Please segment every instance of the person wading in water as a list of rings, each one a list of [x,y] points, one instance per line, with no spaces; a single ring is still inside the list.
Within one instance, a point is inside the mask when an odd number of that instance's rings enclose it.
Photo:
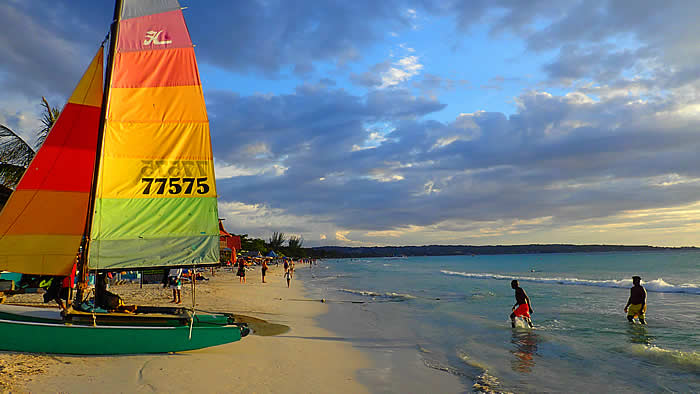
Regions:
[[[638,316],[640,324],[645,324],[646,298],[647,294],[645,289],[641,285],[641,278],[638,276],[632,276],[633,286],[630,290],[630,296],[624,310],[627,314],[627,318],[630,323],[632,323],[635,316]]]
[[[523,289],[519,287],[519,284],[517,280],[513,280],[511,283],[511,287],[515,290],[515,296],[516,302],[512,309],[513,311],[510,316],[513,328],[515,328],[515,317],[520,317],[524,319],[532,329],[534,327],[531,320],[530,314],[534,312],[531,306],[530,300]]]

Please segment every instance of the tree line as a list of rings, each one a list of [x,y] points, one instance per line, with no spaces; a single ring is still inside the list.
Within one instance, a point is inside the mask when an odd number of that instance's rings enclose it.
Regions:
[[[366,247],[354,247],[328,246],[311,248],[308,252],[310,257],[321,258],[344,258],[377,257],[428,256],[469,255],[523,254],[575,253],[591,253],[645,251],[676,251],[681,250],[696,251],[700,249],[695,247],[660,247],[644,245],[583,245],[561,244],[531,244],[529,245],[489,245],[485,246],[453,245],[402,246]]]
[[[267,240],[259,238],[250,238],[248,234],[232,234],[240,237],[242,250],[247,251],[259,251],[263,256],[272,251],[279,255],[298,258],[309,257],[309,248],[303,248],[303,237],[295,235],[287,235],[281,232],[273,232],[272,236]]]

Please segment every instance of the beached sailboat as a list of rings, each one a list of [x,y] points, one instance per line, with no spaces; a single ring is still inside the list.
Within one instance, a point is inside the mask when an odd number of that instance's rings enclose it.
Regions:
[[[78,286],[72,306],[63,312],[19,307],[0,309],[0,350],[80,354],[116,354],[168,352],[202,348],[236,341],[250,332],[230,314],[203,314],[187,308],[137,307],[136,311],[106,312],[97,309],[83,310],[79,307],[87,297],[88,274],[114,271],[205,266],[219,263],[219,237],[215,179],[208,120],[194,50],[178,0],[117,0],[110,36],[105,81],[103,85],[103,47],[98,51],[23,177],[0,214],[0,269],[23,274],[69,276],[76,261],[78,265]]]

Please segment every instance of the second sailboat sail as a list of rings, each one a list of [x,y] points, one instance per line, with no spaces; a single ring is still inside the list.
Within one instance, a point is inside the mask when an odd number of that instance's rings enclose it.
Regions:
[[[182,266],[219,262],[218,217],[213,160],[207,115],[193,47],[179,4],[174,0],[125,0],[122,10],[113,69],[92,226],[89,259],[89,269],[116,269],[161,266]]]

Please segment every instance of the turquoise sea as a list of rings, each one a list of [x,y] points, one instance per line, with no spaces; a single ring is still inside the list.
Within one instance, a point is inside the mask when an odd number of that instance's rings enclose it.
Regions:
[[[307,270],[299,270],[312,298],[325,299],[331,312],[320,321],[353,345],[367,352],[375,362],[373,368],[361,372],[361,378],[374,392],[467,392],[472,391],[519,392],[700,392],[700,253],[691,252],[626,253],[466,256],[353,259],[325,260]],[[517,278],[533,302],[535,329],[511,328],[508,316],[515,299],[509,282]],[[632,275],[639,275],[648,293],[647,326],[628,324],[623,310],[628,298]]]

